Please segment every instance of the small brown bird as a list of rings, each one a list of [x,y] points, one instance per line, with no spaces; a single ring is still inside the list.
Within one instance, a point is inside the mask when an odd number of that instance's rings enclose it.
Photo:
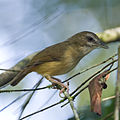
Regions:
[[[25,76],[31,72],[36,72],[40,74],[53,83],[57,84],[63,87],[63,88],[67,88],[65,85],[53,77],[53,76],[60,75],[67,73],[72,70],[83,57],[96,48],[101,47],[107,49],[108,47],[98,38],[96,34],[93,33],[88,31],[84,31],[76,34],[69,38],[65,41],[48,47],[41,51],[36,55],[33,58],[23,70],[17,74],[15,78],[12,80],[11,85],[14,86],[18,84]]]

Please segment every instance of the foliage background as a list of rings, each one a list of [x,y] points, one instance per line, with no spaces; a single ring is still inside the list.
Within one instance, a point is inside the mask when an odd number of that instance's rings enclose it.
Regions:
[[[66,39],[72,35],[78,32],[88,30],[96,33],[101,32],[107,29],[120,26],[120,12],[119,14],[120,6],[120,0],[102,0],[98,1],[94,0],[46,0],[0,0],[0,47],[0,68],[9,68],[22,59],[26,56],[36,51],[41,50],[46,47],[53,44],[60,42]],[[75,69],[66,75],[58,76],[59,78],[63,79],[63,80],[88,67],[89,66],[96,64],[102,61],[111,56],[117,52],[118,42],[109,44],[110,49],[106,50],[100,49],[95,50],[84,58]],[[47,120],[65,120],[69,118],[73,115],[69,105],[61,109],[60,105],[56,107],[31,117],[31,120],[37,119],[36,120],[42,119]],[[77,108],[82,112],[81,117],[82,120],[86,120],[101,119],[90,112],[88,90],[85,90],[75,101]],[[55,90],[47,90],[36,92],[25,112],[24,115],[30,114],[30,113],[38,110],[49,98],[53,94]],[[25,98],[20,100],[10,107],[0,113],[0,119],[9,120],[16,120],[20,110],[20,105],[24,102]],[[40,76],[35,73],[31,73],[16,87],[14,89],[29,88],[39,80]],[[86,73],[82,75],[75,77],[70,83],[70,88],[71,92],[74,89],[94,72],[100,68],[97,68]],[[0,95],[0,104],[1,108],[2,108],[13,100],[22,93],[5,93]],[[103,93],[103,98],[109,96],[114,95],[114,86],[116,78],[116,72],[113,72],[108,82],[108,87]],[[114,109],[114,101],[103,102],[103,116],[104,116]],[[49,105],[54,102],[60,100],[58,93],[53,96],[53,98],[45,106]],[[46,80],[40,85],[43,86],[47,85],[50,83]],[[13,89],[10,86],[4,89]]]

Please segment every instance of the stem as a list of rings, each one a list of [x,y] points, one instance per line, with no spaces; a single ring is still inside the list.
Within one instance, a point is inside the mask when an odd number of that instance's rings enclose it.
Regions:
[[[78,73],[77,73],[69,78],[63,81],[63,83],[64,83],[79,75],[87,71],[92,69],[105,63],[117,56],[119,54],[114,54],[114,55],[110,57],[102,62],[92,66],[93,67],[90,67]],[[115,60],[115,62],[116,62],[116,61]]]
[[[16,72],[20,72],[20,70],[16,70],[10,69],[1,69],[3,68],[0,69],[1,71],[5,71]]]
[[[120,110],[119,112],[120,106],[120,102],[119,104],[120,99],[119,94],[120,96],[120,47],[119,45],[118,52],[118,66],[117,75],[116,88],[116,93],[115,91],[116,95],[115,107],[114,114],[114,120],[119,120],[119,116]]]
[[[69,93],[65,91],[64,93],[65,97],[67,97],[70,104],[72,110],[75,117],[75,120],[80,120],[79,116],[75,107],[73,101],[72,97],[68,94]]]
[[[60,101],[55,103],[47,107],[35,112],[28,115],[20,119],[21,120],[22,120],[36,114],[46,110],[55,106],[63,102],[63,100]]]

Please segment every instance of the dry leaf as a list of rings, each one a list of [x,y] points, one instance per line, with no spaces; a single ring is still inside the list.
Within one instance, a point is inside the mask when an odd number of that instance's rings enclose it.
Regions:
[[[109,77],[109,75],[106,75],[106,71],[104,71],[104,72],[95,77],[89,84],[89,88],[88,86],[90,95],[91,108],[91,111],[97,113],[95,114],[101,115],[102,111],[101,113],[101,101],[102,89],[105,88],[103,89],[107,88],[107,86],[105,82]],[[101,83],[100,82],[101,78],[102,80],[104,76],[105,81]]]
[[[101,115],[101,100],[102,90],[102,86],[99,82],[98,79],[93,79],[89,84],[89,88],[88,86],[90,95],[91,107],[91,111],[97,113],[95,114]]]

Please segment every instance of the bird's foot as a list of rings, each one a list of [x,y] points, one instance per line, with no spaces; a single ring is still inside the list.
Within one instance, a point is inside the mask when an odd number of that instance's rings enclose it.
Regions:
[[[66,90],[69,94],[69,83],[68,81],[66,86],[65,84],[65,88],[64,86],[60,91],[59,95],[61,98],[61,94]]]
[[[68,93],[69,91],[69,85],[68,84],[66,85],[61,82],[61,80],[50,76],[47,74],[45,75],[44,75],[46,79],[50,81],[50,83],[51,81],[53,86],[55,86],[52,88],[56,89],[60,89],[60,94],[64,92],[66,89]]]
[[[68,82],[66,86],[64,83],[62,83],[60,79],[54,77],[50,77],[56,81],[51,83],[53,84],[51,85],[55,86],[52,88],[56,89],[60,89],[60,93],[58,94],[62,94],[65,90],[68,92],[69,92],[69,86]],[[57,84],[56,82],[57,80]]]

